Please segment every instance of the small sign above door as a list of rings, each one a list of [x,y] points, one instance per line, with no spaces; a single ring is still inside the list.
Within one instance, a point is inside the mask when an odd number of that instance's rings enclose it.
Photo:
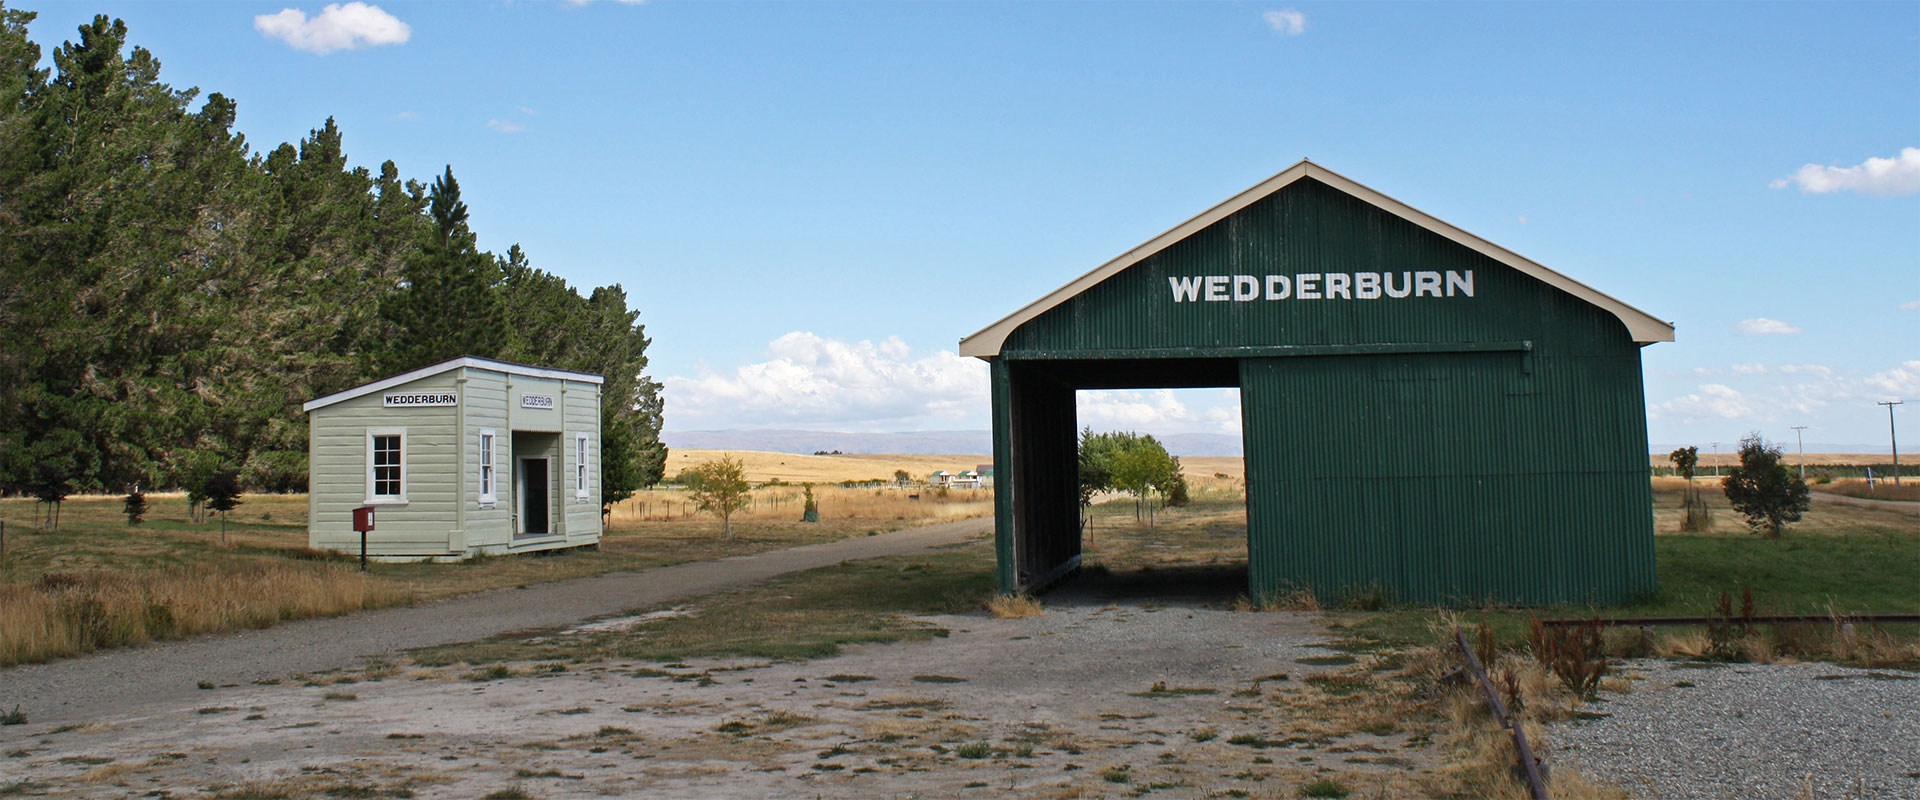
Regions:
[[[555,407],[555,402],[554,397],[550,395],[534,394],[523,394],[521,398],[521,404],[523,408],[531,408],[550,409]]]

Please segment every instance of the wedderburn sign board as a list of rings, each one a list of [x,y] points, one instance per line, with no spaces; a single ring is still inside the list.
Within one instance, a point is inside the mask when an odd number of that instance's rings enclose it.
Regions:
[[[458,402],[458,395],[450,392],[403,392],[383,394],[383,408],[438,407],[456,406]]]
[[[1400,272],[1316,273],[1297,273],[1293,275],[1246,275],[1170,276],[1168,280],[1174,302],[1251,302],[1261,300],[1357,300],[1400,299],[1411,297],[1472,297],[1474,292],[1473,271],[1421,271]]]

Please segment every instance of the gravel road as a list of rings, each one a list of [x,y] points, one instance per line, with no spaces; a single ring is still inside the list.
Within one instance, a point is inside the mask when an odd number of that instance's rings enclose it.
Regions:
[[[476,593],[429,604],[289,623],[271,628],[103,652],[88,657],[0,670],[0,709],[18,708],[34,723],[84,722],[108,716],[124,717],[146,708],[191,703],[202,681],[224,686],[350,666],[372,657],[390,657],[415,648],[479,640],[507,632],[551,627],[752,584],[778,575],[856,560],[924,552],[992,534],[992,518],[976,518],[745,556]]]
[[[1694,668],[1669,662],[1635,661],[1627,669],[1645,674],[1630,694],[1604,693],[1605,702],[1595,707],[1607,717],[1549,726],[1550,762],[1575,763],[1587,775],[1616,781],[1638,797],[1666,800],[1721,800],[1725,798],[1830,798],[1834,800],[1920,800],[1920,672],[1860,669],[1817,663],[1770,665],[1743,664]]]

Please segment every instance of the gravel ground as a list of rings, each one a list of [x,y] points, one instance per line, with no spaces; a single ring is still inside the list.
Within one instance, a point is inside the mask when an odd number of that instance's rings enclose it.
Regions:
[[[1642,798],[1714,800],[1761,798],[1826,798],[1854,800],[1920,800],[1920,672],[1860,669],[1823,664],[1691,666],[1683,663],[1635,661],[1626,668],[1644,676],[1628,694],[1607,693],[1597,709],[1607,716],[1549,726],[1550,762],[1575,763],[1589,776],[1612,780]]]
[[[1285,698],[1302,696],[1307,677],[1344,669],[1313,615],[1235,612],[1176,602],[1115,606],[1086,596],[1056,600],[1040,618],[1001,620],[980,613],[926,617],[950,635],[924,642],[854,647],[837,657],[800,662],[725,660],[658,665],[624,661],[570,666],[560,673],[520,664],[516,678],[474,681],[445,670],[420,670],[327,685],[246,686],[203,691],[189,701],[71,728],[36,725],[0,728],[0,793],[70,798],[153,796],[475,798],[498,792],[550,800],[613,796],[713,800],[736,798],[1086,798],[1255,796],[1292,798],[1313,778],[1339,778],[1358,797],[1419,797],[1418,776],[1440,769],[1437,748],[1404,728],[1315,735],[1341,703],[1294,707]]]

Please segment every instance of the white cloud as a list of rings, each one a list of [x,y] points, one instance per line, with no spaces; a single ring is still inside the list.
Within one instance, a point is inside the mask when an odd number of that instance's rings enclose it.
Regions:
[[[762,427],[776,425],[830,424],[846,428],[886,430],[933,421],[976,425],[984,423],[990,404],[986,363],[945,350],[916,359],[905,342],[894,336],[876,344],[872,341],[848,342],[823,338],[809,332],[791,332],[769,343],[767,360],[740,366],[730,374],[710,374],[697,377],[672,376],[665,379],[668,406],[677,426]]]
[[[538,116],[538,112],[530,107],[524,106],[518,106],[517,109],[520,113],[530,116]]]
[[[1798,334],[1802,332],[1801,328],[1786,322],[1765,318],[1744,319],[1736,325],[1740,335],[1747,336]]]
[[[1742,363],[1735,364],[1730,368],[1733,373],[1743,375],[1750,375],[1763,374],[1767,372],[1767,368],[1764,364],[1756,363]]]
[[[1287,36],[1294,36],[1302,34],[1306,28],[1306,17],[1302,12],[1292,9],[1265,11],[1262,17],[1274,31]]]
[[[1887,395],[1887,399],[1920,398],[1920,360],[1909,360],[1894,368],[1872,375],[1864,381],[1865,387]]]
[[[1902,310],[1909,311],[1920,311],[1920,300],[1916,300],[1903,303],[1898,307]]]
[[[1822,194],[1841,191],[1852,191],[1871,196],[1888,197],[1920,193],[1920,147],[1905,147],[1893,158],[1873,157],[1856,166],[1842,167],[1807,164],[1787,177],[1771,181],[1770,186],[1776,189],[1797,185],[1804,194]]]
[[[1100,390],[1079,392],[1077,399],[1079,423],[1101,430],[1150,428],[1163,429],[1174,423],[1188,423],[1194,418],[1191,410],[1169,389],[1154,390]]]
[[[517,133],[526,130],[526,125],[509,120],[490,119],[487,124],[487,128],[503,133]]]
[[[329,4],[317,15],[310,19],[300,10],[289,8],[275,14],[254,17],[254,27],[266,36],[283,41],[296,49],[317,54],[363,47],[403,43],[409,40],[412,31],[408,25],[378,7],[357,0],[343,4]]]
[[[1752,417],[1757,412],[1746,396],[1738,390],[1722,384],[1706,384],[1698,387],[1695,392],[1649,407],[1649,415],[1658,418],[1677,418],[1683,421],[1695,421],[1702,418],[1741,419]]]
[[[1831,376],[1835,373],[1831,367],[1815,364],[1789,364],[1778,367],[1780,372],[1789,374],[1806,373],[1822,376]]]

